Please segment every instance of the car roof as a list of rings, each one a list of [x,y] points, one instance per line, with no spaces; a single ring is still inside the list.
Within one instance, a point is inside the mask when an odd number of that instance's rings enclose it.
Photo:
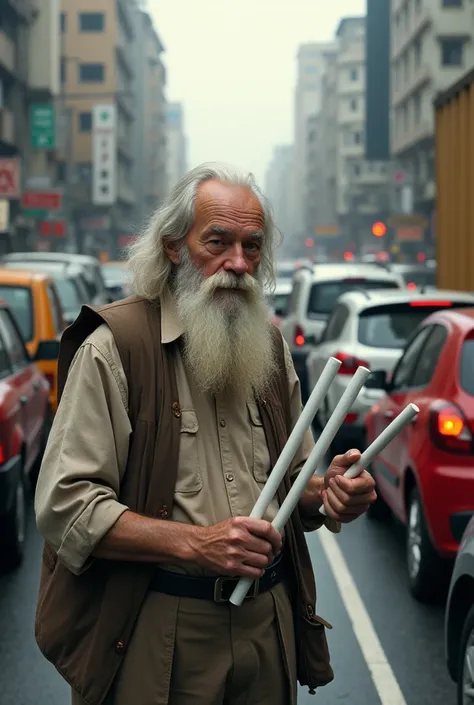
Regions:
[[[281,279],[283,280],[277,279],[275,285],[275,293],[280,293],[282,294],[291,293],[293,287],[292,286],[292,282],[291,280]]]
[[[472,301],[474,307],[474,296],[468,292],[463,292],[447,290],[441,290],[433,289],[425,292],[418,290],[401,289],[361,290],[356,289],[340,296],[338,302],[344,303],[354,310],[361,310],[381,305],[395,305],[412,301],[424,301],[426,302],[449,301],[462,303]]]
[[[473,307],[470,308],[442,310],[434,312],[427,317],[424,322],[448,322],[455,325],[458,328],[462,330],[471,330],[474,324],[474,302]]]
[[[12,270],[23,270],[40,271],[57,275],[63,275],[63,277],[70,277],[81,274],[84,270],[84,266],[79,264],[72,264],[67,262],[51,261],[38,261],[34,260],[28,261],[12,261],[3,261],[4,268]]]
[[[391,280],[398,280],[398,275],[374,264],[347,262],[349,263],[325,264],[314,265],[310,271],[310,274],[314,283],[325,279],[332,280],[342,278],[369,278],[373,280],[379,279],[384,281]],[[303,268],[296,273],[309,271]]]
[[[8,254],[1,257],[5,261],[31,261],[58,262],[82,264],[100,266],[99,260],[95,256],[72,253],[42,252],[18,252]]]
[[[45,272],[36,272],[25,269],[25,270],[10,269],[2,267],[0,267],[0,285],[11,285],[15,284],[21,286],[29,286],[35,282],[46,282],[51,283],[52,281],[51,277]]]

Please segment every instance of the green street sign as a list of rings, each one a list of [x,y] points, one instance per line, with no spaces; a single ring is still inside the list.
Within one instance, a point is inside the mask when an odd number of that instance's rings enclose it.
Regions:
[[[50,104],[35,104],[31,106],[30,117],[31,143],[33,148],[40,149],[55,149],[55,112],[54,105]]]
[[[43,220],[47,218],[49,211],[45,210],[37,209],[26,209],[21,211],[23,216],[27,218],[30,218],[39,220]]]

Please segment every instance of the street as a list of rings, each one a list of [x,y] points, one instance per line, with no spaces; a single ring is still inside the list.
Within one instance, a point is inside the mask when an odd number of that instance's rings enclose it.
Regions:
[[[363,518],[345,528],[335,539],[354,581],[348,580],[337,550],[333,548],[333,536],[324,530],[320,537],[316,534],[310,535],[308,540],[318,583],[318,612],[335,627],[328,635],[336,678],[334,682],[320,691],[315,699],[305,688],[301,690],[299,705],[333,705],[339,701],[356,705],[452,705],[455,701],[455,689],[446,672],[443,649],[443,606],[421,606],[409,596],[405,583],[403,555],[403,532],[392,522],[385,526],[372,523]],[[68,689],[37,650],[34,639],[34,615],[42,545],[30,513],[27,556],[23,565],[16,573],[0,576],[0,688],[2,705],[65,705],[69,702]],[[364,605],[374,628],[376,637],[366,619]],[[340,593],[337,580],[343,585],[345,605]],[[358,639],[351,625],[350,614],[354,617]],[[358,603],[354,585],[363,602],[362,608]],[[397,683],[404,697],[396,697]],[[378,649],[377,636],[383,651]]]

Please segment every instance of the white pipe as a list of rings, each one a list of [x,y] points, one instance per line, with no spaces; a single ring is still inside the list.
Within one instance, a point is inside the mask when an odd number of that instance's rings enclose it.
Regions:
[[[361,455],[361,456],[344,474],[344,476],[352,479],[360,475],[363,470],[369,466],[380,452],[400,433],[402,429],[414,419],[419,412],[418,407],[414,404],[410,403],[382,432]],[[326,516],[326,511],[324,506],[320,508],[320,513]]]
[[[348,412],[352,406],[370,374],[369,370],[363,367],[359,367],[335,408],[312,451],[295,480],[292,487],[281,506],[272,524],[274,528],[281,532],[297,505],[307,485],[326,453],[344,420]],[[237,584],[230,598],[230,602],[238,607],[242,604],[253,581],[247,578],[241,578]],[[267,483],[272,479],[273,471]]]

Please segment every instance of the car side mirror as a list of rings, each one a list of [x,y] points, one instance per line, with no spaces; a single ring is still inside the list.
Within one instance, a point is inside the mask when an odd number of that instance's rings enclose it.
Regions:
[[[388,391],[389,385],[388,376],[386,370],[376,370],[371,372],[365,384],[366,389],[370,389]]]
[[[56,361],[59,356],[60,340],[46,340],[44,341],[40,341],[36,353],[34,357],[34,361]]]

